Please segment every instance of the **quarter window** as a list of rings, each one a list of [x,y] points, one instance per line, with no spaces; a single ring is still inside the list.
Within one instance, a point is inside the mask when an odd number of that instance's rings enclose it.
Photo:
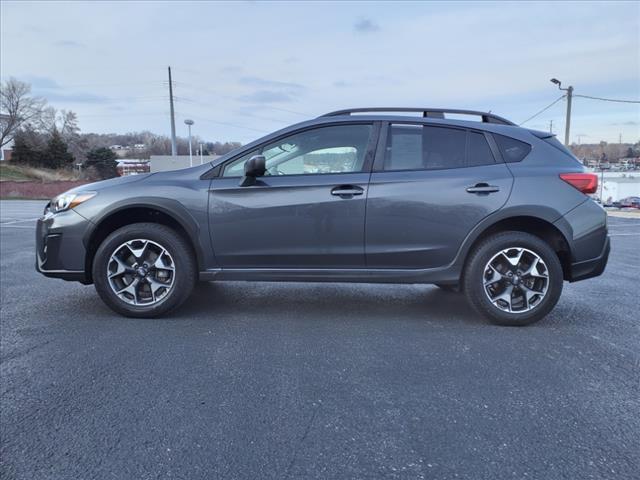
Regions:
[[[505,162],[518,162],[524,159],[528,155],[531,150],[531,146],[528,144],[509,137],[497,134],[493,134],[494,138],[503,157]]]

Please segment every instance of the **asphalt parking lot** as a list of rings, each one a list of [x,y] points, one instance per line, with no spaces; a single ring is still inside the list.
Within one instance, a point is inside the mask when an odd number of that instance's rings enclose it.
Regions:
[[[43,202],[1,201],[0,477],[10,479],[241,479],[329,478],[468,479],[633,479],[640,473],[640,219],[611,218],[612,252],[605,275],[586,282],[567,284],[558,306],[546,319],[528,328],[494,327],[475,315],[460,296],[428,286],[236,283],[201,284],[187,305],[165,320],[135,320],[116,316],[102,304],[92,287],[42,277],[34,271],[34,220],[43,208]]]

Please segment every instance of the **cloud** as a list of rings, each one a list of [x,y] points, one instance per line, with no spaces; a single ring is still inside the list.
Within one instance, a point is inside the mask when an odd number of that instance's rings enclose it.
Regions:
[[[333,81],[333,86],[339,88],[343,88],[351,86],[351,83],[343,80]]]
[[[32,75],[28,75],[24,77],[23,76],[23,80],[31,85],[35,89],[43,89],[47,90],[60,89],[61,87],[53,78],[49,77],[40,76]]]
[[[51,77],[32,75],[27,75],[21,79],[30,84],[35,95],[43,97],[49,101],[58,102],[83,103],[87,103],[91,104],[107,102],[110,100],[108,97],[84,92],[72,92],[58,83]]]
[[[369,19],[364,18],[357,21],[354,25],[354,30],[359,33],[369,33],[381,30],[380,29],[380,26],[374,22]]]
[[[54,43],[55,46],[62,47],[83,48],[85,47],[85,45],[79,42],[71,40],[61,40]]]
[[[306,88],[303,85],[295,83],[278,81],[266,79],[254,76],[247,76],[240,78],[238,82],[243,85],[265,88],[271,88],[280,89],[285,91],[294,92],[303,90]]]
[[[640,122],[632,120],[631,120],[623,122],[615,123],[610,124],[613,126],[633,126],[640,125]]]
[[[260,103],[291,102],[306,90],[306,87],[298,83],[281,81],[268,79],[256,76],[243,76],[238,81],[239,84],[249,87],[255,87],[257,90],[237,98],[243,102]]]
[[[264,103],[288,102],[292,101],[292,97],[289,94],[282,92],[270,90],[259,90],[250,94],[239,97],[238,100],[243,102]]]
[[[104,103],[110,101],[109,97],[87,93],[80,92],[74,93],[73,92],[67,93],[61,93],[58,91],[49,91],[45,92],[40,92],[39,95],[46,98],[48,101],[57,102],[79,103],[94,104]]]
[[[227,65],[229,66],[221,67],[219,70],[220,73],[231,73],[229,74],[239,73],[243,71],[243,67],[234,65]]]

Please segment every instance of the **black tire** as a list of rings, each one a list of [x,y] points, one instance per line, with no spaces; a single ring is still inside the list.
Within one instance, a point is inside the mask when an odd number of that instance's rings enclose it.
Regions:
[[[437,287],[444,291],[451,293],[460,293],[459,285],[455,284],[433,284]]]
[[[527,233],[515,231],[509,231],[496,234],[482,241],[470,254],[464,271],[463,286],[468,299],[473,308],[495,324],[509,326],[524,326],[538,321],[548,314],[556,304],[561,294],[563,286],[563,272],[561,263],[556,253],[546,242],[535,236]],[[546,294],[530,310],[517,313],[506,311],[495,305],[489,298],[484,285],[485,277],[491,269],[485,270],[490,260],[501,251],[513,248],[525,248],[538,256],[545,264],[548,277]],[[509,280],[499,280],[504,284],[498,284],[497,288],[502,285],[510,286]],[[518,287],[514,287],[514,291],[521,292]],[[506,308],[500,300],[499,304]]]
[[[128,317],[145,318],[152,318],[160,316],[181,305],[191,295],[197,279],[197,267],[192,248],[184,238],[169,227],[153,223],[137,223],[122,227],[109,235],[98,248],[94,258],[92,272],[94,284],[97,292],[106,305],[117,313]],[[175,268],[172,286],[163,298],[149,305],[133,305],[120,298],[112,289],[108,279],[108,270],[111,256],[121,245],[135,239],[146,239],[161,245],[172,258]]]

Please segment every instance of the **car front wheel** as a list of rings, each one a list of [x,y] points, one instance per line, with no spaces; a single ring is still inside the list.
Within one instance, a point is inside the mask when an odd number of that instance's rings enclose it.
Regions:
[[[551,311],[559,299],[563,285],[563,273],[560,261],[554,250],[545,242],[536,236],[522,232],[511,231],[499,233],[487,238],[474,249],[467,263],[464,274],[464,288],[472,307],[496,324],[514,326],[528,325],[541,319]]]
[[[151,223],[138,223],[125,226],[115,231],[106,238],[99,247],[94,258],[92,274],[96,290],[104,302],[113,310],[125,316],[147,318],[157,317],[177,307],[185,301],[191,293],[196,281],[197,267],[190,247],[183,237],[167,226]]]

